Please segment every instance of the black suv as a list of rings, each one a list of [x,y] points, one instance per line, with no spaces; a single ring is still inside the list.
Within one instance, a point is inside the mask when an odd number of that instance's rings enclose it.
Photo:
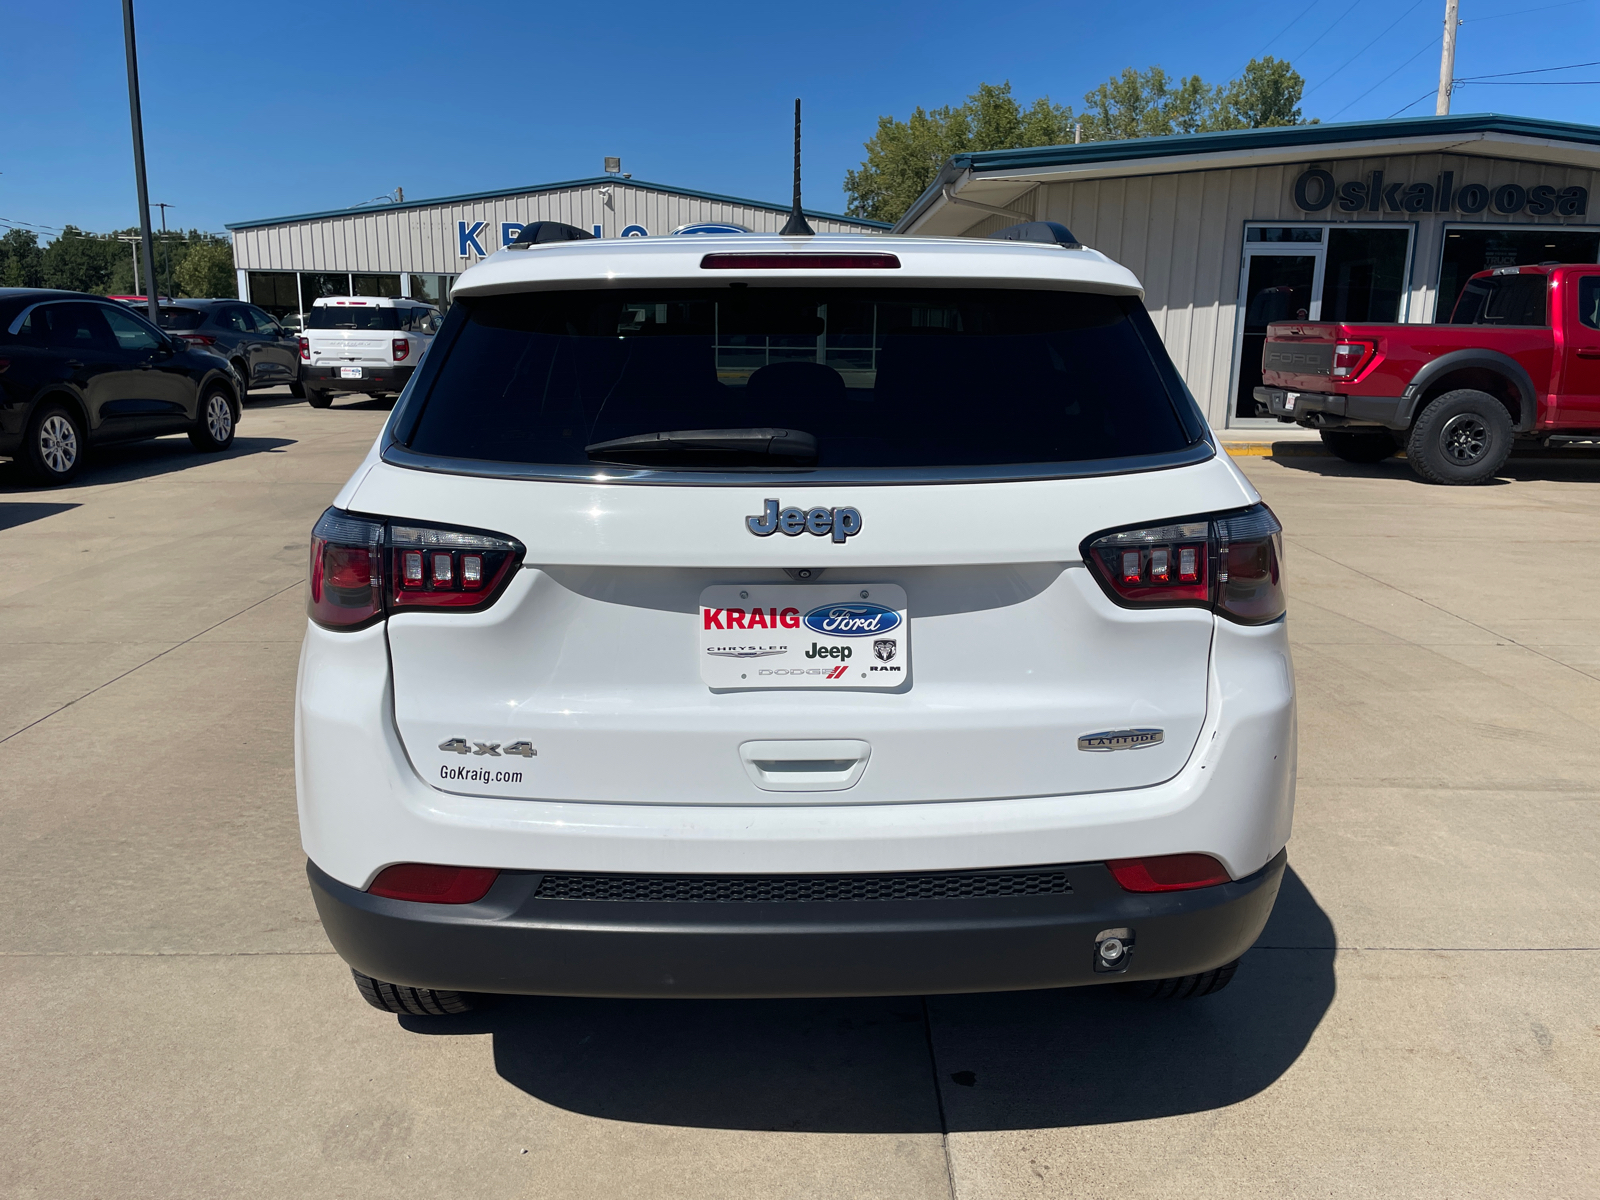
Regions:
[[[186,432],[197,449],[216,452],[231,445],[240,412],[238,387],[229,360],[161,331],[124,305],[99,297],[67,291],[0,288],[0,456],[15,458],[33,480],[46,484],[68,483],[79,471],[87,446]]]
[[[289,384],[295,396],[303,395],[299,386],[300,364],[297,336],[283,329],[275,318],[259,308],[236,299],[189,299],[162,303],[158,313],[161,327],[193,346],[206,348],[228,359],[240,377],[246,390]]]

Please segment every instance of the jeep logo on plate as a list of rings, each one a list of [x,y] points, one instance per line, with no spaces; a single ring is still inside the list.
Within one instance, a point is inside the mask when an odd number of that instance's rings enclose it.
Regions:
[[[796,507],[780,508],[780,500],[769,498],[764,501],[764,512],[746,518],[747,529],[758,537],[766,537],[778,532],[793,537],[805,532],[821,537],[831,535],[832,542],[841,544],[859,532],[862,526],[861,512],[852,507],[814,507],[803,511]]]
[[[1107,731],[1080,736],[1077,740],[1078,749],[1082,751],[1100,752],[1144,748],[1161,744],[1164,738],[1164,730],[1153,728],[1142,728]]]
[[[817,633],[835,637],[861,637],[884,634],[896,628],[901,620],[898,612],[875,604],[860,602],[847,602],[820,606],[806,613],[802,620],[807,628]]]

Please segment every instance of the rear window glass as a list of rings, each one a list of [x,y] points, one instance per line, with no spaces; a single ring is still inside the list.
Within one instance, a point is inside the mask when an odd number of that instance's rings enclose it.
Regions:
[[[159,322],[163,329],[185,331],[197,328],[204,322],[206,315],[204,311],[186,308],[160,308],[159,313]]]
[[[816,439],[815,456],[803,465],[827,468],[978,466],[1143,456],[1182,449],[1201,435],[1181,419],[1180,407],[1192,407],[1138,299],[1084,293],[969,289],[734,289],[557,292],[463,299],[450,321],[456,328],[406,441],[415,451],[454,458],[565,465],[616,462],[637,466],[760,469],[772,461],[747,453],[702,452],[639,457],[591,446],[621,438],[677,431],[787,429]]]
[[[365,306],[334,307],[330,306],[316,306],[309,312],[307,327],[313,330],[400,330],[403,326],[401,310],[389,307]]]
[[[1472,279],[1466,284],[1451,317],[1451,324],[1538,327],[1548,325],[1547,306],[1548,282],[1544,274],[1518,274]]]

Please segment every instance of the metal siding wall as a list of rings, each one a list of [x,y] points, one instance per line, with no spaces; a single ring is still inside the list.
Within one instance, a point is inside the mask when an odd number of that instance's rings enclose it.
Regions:
[[[1455,187],[1478,181],[1493,189],[1503,184],[1587,187],[1591,205],[1599,205],[1596,172],[1547,164],[1451,155],[1427,155],[1348,160],[1319,159],[1296,164],[1044,184],[1010,206],[1026,211],[1031,200],[1041,218],[1065,223],[1079,239],[1131,269],[1146,288],[1146,304],[1170,354],[1214,426],[1227,424],[1245,223],[1252,221],[1302,223],[1379,222],[1415,225],[1407,319],[1413,322],[1431,321],[1446,224],[1600,227],[1600,208],[1582,217],[1516,215],[1445,213],[1303,212],[1294,206],[1293,186],[1300,173],[1312,165],[1329,170],[1339,184],[1383,169],[1387,182],[1434,182],[1444,169],[1455,172]],[[982,219],[967,234],[981,237],[1008,222],[999,217]]]

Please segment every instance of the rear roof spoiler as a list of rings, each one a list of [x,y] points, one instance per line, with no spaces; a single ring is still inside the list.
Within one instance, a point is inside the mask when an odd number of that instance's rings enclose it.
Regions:
[[[991,239],[1057,244],[1069,249],[1084,249],[1068,228],[1058,222],[1048,221],[1031,221],[1013,225],[987,235]]]

